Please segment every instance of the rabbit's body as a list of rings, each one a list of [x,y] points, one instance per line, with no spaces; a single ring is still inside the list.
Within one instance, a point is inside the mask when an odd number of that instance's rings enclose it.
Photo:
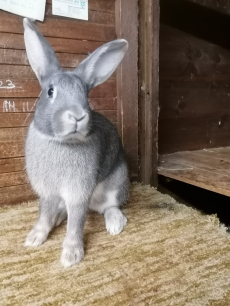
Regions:
[[[63,72],[51,47],[42,35],[28,19],[24,19],[25,41],[28,58],[33,69],[41,85],[42,91],[36,106],[34,118],[29,128],[26,141],[26,168],[29,179],[34,190],[39,195],[39,217],[34,227],[28,235],[25,242],[25,246],[38,246],[46,240],[51,230],[67,218],[67,232],[64,240],[61,261],[64,267],[68,267],[77,263],[84,257],[83,234],[85,220],[88,209],[92,209],[104,215],[107,232],[118,235],[123,229],[127,220],[119,208],[127,199],[129,183],[127,164],[119,136],[113,124],[103,116],[90,108],[88,101],[88,92],[94,87],[108,79],[122,59],[128,47],[127,41],[121,39],[105,44],[99,48],[87,58],[72,72]]]
[[[112,206],[119,206],[126,200],[129,186],[127,165],[121,143],[116,130],[112,123],[98,113],[92,111],[93,117],[97,123],[91,127],[92,131],[85,141],[77,142],[70,139],[66,142],[61,142],[54,140],[50,137],[43,134],[36,127],[34,122],[31,123],[28,131],[26,143],[26,168],[29,179],[34,190],[41,197],[45,197],[54,196],[62,198],[64,193],[68,191],[77,197],[81,194],[85,194],[86,197],[91,197],[94,190],[95,191],[89,207],[101,213],[104,213],[103,205],[106,201],[106,193],[116,192],[117,203]],[[97,201],[96,197],[100,199],[100,203],[96,205]],[[105,198],[102,202],[100,198]]]

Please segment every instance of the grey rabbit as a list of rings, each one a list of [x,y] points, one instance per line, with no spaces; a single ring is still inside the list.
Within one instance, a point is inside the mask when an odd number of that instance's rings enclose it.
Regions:
[[[30,64],[38,79],[42,89],[36,108],[34,118],[29,127],[26,140],[25,151],[26,170],[30,182],[34,190],[39,195],[39,218],[25,240],[25,246],[37,246],[46,241],[51,230],[67,218],[67,231],[64,239],[61,262],[64,267],[69,267],[81,261],[84,256],[83,231],[88,208],[104,215],[106,230],[113,235],[119,234],[128,221],[120,209],[121,205],[128,199],[129,183],[127,163],[121,141],[114,125],[102,115],[92,110],[88,101],[88,94],[91,89],[107,80],[115,70],[123,58],[128,48],[128,42],[123,39],[118,39],[103,45],[82,61],[74,71],[63,71],[59,64],[54,52],[50,45],[29,19],[24,18],[24,37],[27,54]]]

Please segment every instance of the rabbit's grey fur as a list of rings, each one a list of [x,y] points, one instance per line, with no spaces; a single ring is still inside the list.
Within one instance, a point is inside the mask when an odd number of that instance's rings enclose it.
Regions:
[[[115,127],[108,119],[91,109],[88,102],[88,93],[90,89],[105,81],[114,71],[122,59],[127,49],[128,45],[126,41],[122,39],[108,43],[99,48],[87,58],[73,72],[63,72],[50,45],[36,28],[31,21],[24,18],[24,34],[27,53],[31,65],[41,85],[42,91],[36,107],[34,119],[30,125],[27,136],[25,149],[27,174],[33,188],[40,198],[39,217],[34,227],[28,235],[25,242],[25,246],[37,246],[45,242],[53,227],[58,225],[67,218],[67,232],[64,240],[61,260],[63,267],[69,267],[80,261],[84,256],[83,231],[87,210],[92,209],[104,215],[107,232],[111,234],[120,234],[127,221],[119,207],[127,200],[129,183],[127,165],[121,142]]]

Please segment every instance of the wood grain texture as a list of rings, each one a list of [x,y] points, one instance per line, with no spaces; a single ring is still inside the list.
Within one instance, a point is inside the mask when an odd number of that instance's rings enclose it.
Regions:
[[[229,48],[225,48],[230,44],[230,38],[226,39],[226,34],[221,33],[228,17],[213,9],[215,5],[210,5],[217,2],[213,1],[206,2],[207,7],[203,7],[194,2],[180,1],[171,1],[165,0],[161,7],[160,48],[160,105],[159,128],[159,153],[166,154],[180,151],[191,150],[195,150],[220,146],[229,146],[230,120],[230,86],[229,77],[230,61],[229,63],[230,53]],[[216,27],[210,36],[211,29],[214,23],[208,24],[213,16],[212,22],[216,21]],[[217,3],[222,9],[226,6],[222,1]]]
[[[22,50],[12,50],[10,49],[6,51],[5,49],[0,49],[0,64],[15,65],[28,65],[29,67],[29,62],[26,53],[26,51]],[[56,53],[57,58],[59,62],[62,67],[71,68],[76,68],[80,63],[82,61],[88,56],[86,55],[77,54],[61,53]],[[1,78],[5,77],[4,76],[4,69],[5,65],[1,65]]]
[[[5,187],[14,186],[25,184],[28,184],[28,180],[27,180],[25,171],[19,171],[19,172],[1,173],[0,176],[0,190],[1,192],[1,188]]]
[[[14,85],[16,87],[12,88],[6,88],[7,86],[7,80],[2,80],[3,84],[1,85],[5,87],[0,87],[0,97],[4,98],[13,97],[18,98],[25,97],[27,98],[38,97],[40,93],[41,89],[39,84],[37,80],[35,79],[16,79],[12,78],[11,81]],[[90,90],[89,97],[92,98],[111,98],[116,97],[116,80],[112,78],[111,78],[99,86],[95,87],[91,92]]]
[[[32,190],[29,184],[24,184],[22,185],[12,186],[0,188],[0,205],[16,204],[29,201],[37,198],[37,197]]]
[[[157,187],[157,168],[158,146],[158,115],[159,103],[158,99],[159,89],[159,1],[157,0],[149,1],[147,0],[140,2],[139,7],[139,56],[139,119],[140,125],[139,129],[140,161],[140,180],[144,183]]]
[[[188,152],[188,151],[169,154],[159,156],[159,160],[158,173],[165,176],[181,181],[212,191],[228,196],[230,196],[230,180],[229,176],[230,168],[230,147],[222,149],[222,148],[203,150]]]
[[[116,0],[116,27],[117,37],[126,38],[129,44],[129,48],[122,62],[117,69],[117,97],[118,119],[118,127],[127,156],[129,164],[130,176],[132,180],[138,180],[138,0],[128,0],[124,1],[120,0]]]
[[[87,54],[92,52],[102,45],[103,43],[104,42],[100,42],[84,40],[71,39],[55,37],[46,37],[46,38],[51,45],[55,52],[61,52],[79,54]],[[0,38],[0,48],[11,49],[21,50],[25,50],[25,46],[24,41],[23,34],[7,33],[1,33]]]
[[[36,23],[37,28],[46,36],[67,38],[74,39],[90,40],[104,42],[115,39],[116,38],[115,29],[114,25],[107,25],[95,23],[85,22],[80,22],[75,19],[55,18],[46,18],[45,23]],[[0,11],[0,17],[1,21],[0,26],[0,32],[23,34],[23,28],[22,17],[15,15],[2,11]]]
[[[216,0],[198,0],[194,1],[174,0],[165,0],[161,2],[161,23],[169,26],[173,28],[178,29],[188,34],[207,42],[210,42],[216,45],[229,49],[230,45],[229,35],[230,27],[228,10],[227,5],[228,1]],[[206,5],[199,5],[203,3],[206,2]]]
[[[16,158],[10,158],[0,159],[0,173],[11,173],[19,171],[24,171],[25,167],[25,162],[24,157],[20,157]]]
[[[3,158],[21,157],[24,156],[25,139],[27,130],[27,127],[20,127],[16,128],[1,128],[0,131],[0,159]]]
[[[0,98],[0,116],[2,112],[3,113],[24,113],[33,112],[35,111],[36,103],[37,98],[12,98],[8,97],[10,98]],[[98,111],[99,110],[116,110],[116,97],[111,97],[113,98],[89,98],[89,102],[92,108],[93,109]]]

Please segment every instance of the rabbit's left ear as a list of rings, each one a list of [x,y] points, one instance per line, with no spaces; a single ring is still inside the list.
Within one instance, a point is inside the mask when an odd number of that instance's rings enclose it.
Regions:
[[[123,58],[125,54],[128,49],[128,42],[123,39],[118,39],[111,42],[105,44],[100,47],[82,62],[80,64],[75,70],[75,73],[83,80],[84,80],[87,85],[89,90],[98,85],[102,83],[110,77],[117,67]]]
[[[41,85],[53,74],[61,70],[61,68],[54,52],[52,48],[48,42],[43,36],[36,28],[33,23],[27,18],[23,18],[24,32],[24,37],[27,54],[30,64],[38,79]]]

